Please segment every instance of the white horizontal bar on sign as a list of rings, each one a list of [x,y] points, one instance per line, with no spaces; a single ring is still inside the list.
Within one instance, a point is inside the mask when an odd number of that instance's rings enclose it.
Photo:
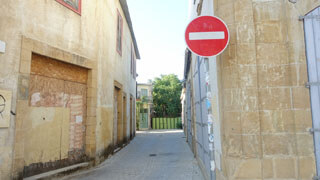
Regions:
[[[189,40],[212,40],[225,39],[225,33],[222,31],[219,31],[215,32],[190,32],[189,35]]]

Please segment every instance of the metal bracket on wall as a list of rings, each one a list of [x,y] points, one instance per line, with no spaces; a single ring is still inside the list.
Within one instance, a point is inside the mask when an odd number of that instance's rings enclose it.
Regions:
[[[305,85],[306,88],[310,88],[312,86],[320,86],[320,82],[306,82]]]
[[[305,16],[301,15],[300,17],[299,15],[299,21],[302,21],[306,19],[315,19],[319,21],[320,21],[320,15],[309,15]]]
[[[320,176],[315,176],[314,175],[313,180],[320,180]]]
[[[310,128],[309,130],[310,134],[314,134],[316,132],[320,132],[320,129],[314,128]],[[320,180],[320,179],[319,178],[319,180]]]

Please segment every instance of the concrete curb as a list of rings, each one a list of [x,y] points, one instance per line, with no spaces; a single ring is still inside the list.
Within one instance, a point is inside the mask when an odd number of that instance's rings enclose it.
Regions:
[[[23,179],[26,180],[34,180],[45,179],[49,179],[60,175],[67,172],[72,172],[80,169],[87,168],[89,165],[89,163],[87,162],[83,163],[82,163],[74,165],[59,169],[55,170],[40,174],[26,178]]]

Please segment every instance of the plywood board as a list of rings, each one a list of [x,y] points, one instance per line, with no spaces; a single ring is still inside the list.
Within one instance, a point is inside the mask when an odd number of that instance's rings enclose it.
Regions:
[[[31,70],[31,74],[44,76],[58,79],[86,84],[87,83],[88,75],[88,70],[82,67],[81,67],[63,62],[47,57],[35,54],[32,54]]]
[[[30,107],[27,114],[25,114],[25,122],[28,126],[28,130],[26,131],[25,138],[24,157],[25,165],[27,166],[34,163],[43,162],[53,162],[58,160],[67,158],[69,150],[69,122],[70,110],[66,108],[48,108]]]
[[[84,145],[85,131],[86,109],[86,86],[82,84],[78,83],[70,82],[65,81],[65,93],[66,107],[70,109],[70,150],[81,149],[83,149]]]
[[[30,76],[30,80],[29,93],[30,91],[29,102],[30,106],[37,107],[64,107],[64,81],[58,79],[50,78],[43,76],[36,75],[32,75]]]
[[[10,125],[10,118],[11,108],[12,92],[10,91],[0,90],[0,128],[8,128]]]

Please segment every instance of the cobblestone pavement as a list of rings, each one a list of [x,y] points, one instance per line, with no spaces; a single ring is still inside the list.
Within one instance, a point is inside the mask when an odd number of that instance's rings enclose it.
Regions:
[[[93,169],[64,178],[64,180],[141,180],[203,180],[203,177],[190,149],[185,141],[186,140],[182,131],[178,130],[160,130],[158,131],[152,131],[138,132],[136,137],[130,144],[97,167]]]

